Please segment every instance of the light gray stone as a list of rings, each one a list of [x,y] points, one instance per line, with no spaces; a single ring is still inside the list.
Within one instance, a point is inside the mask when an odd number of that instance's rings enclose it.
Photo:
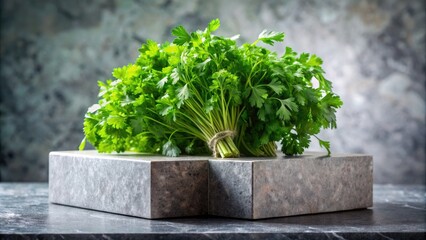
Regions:
[[[276,158],[213,159],[208,156],[179,157],[175,158],[138,154],[100,154],[95,151],[70,151],[66,152],[51,152],[49,160],[49,202],[153,219],[159,218],[193,216],[209,214],[218,216],[251,219],[278,217],[364,208],[372,206],[373,161],[371,156],[350,154],[334,155],[327,157],[318,153],[310,153],[297,157],[286,157],[281,154]]]
[[[95,151],[70,151],[66,152],[51,152],[49,158],[49,202],[98,210],[153,219],[158,218],[191,216],[207,214],[207,195],[208,157],[188,157],[170,158],[159,156],[128,154],[100,154]]]
[[[329,157],[323,157],[317,153],[308,153],[298,157],[285,157],[280,155],[276,158],[263,159],[259,158],[215,160],[210,161],[209,174],[209,214],[213,215],[249,219],[257,219],[346,210],[365,208],[372,206],[373,163],[371,155],[333,155]]]

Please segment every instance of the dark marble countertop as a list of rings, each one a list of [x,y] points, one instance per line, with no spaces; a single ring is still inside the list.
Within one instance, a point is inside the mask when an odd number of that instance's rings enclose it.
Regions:
[[[425,186],[374,185],[374,206],[369,209],[271,219],[253,221],[224,218],[208,217],[150,220],[53,204],[48,203],[48,184],[36,183],[0,183],[0,239],[118,239],[270,239],[425,239],[426,231],[426,199]]]

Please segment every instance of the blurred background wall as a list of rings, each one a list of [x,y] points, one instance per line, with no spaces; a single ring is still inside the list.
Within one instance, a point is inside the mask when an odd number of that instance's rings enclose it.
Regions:
[[[374,155],[374,179],[376,183],[425,183],[425,65],[425,0],[402,1],[398,0],[378,1],[347,0],[313,1],[247,0],[190,0],[186,1],[168,0],[80,0],[76,1],[60,0],[1,0],[0,68],[1,72],[0,133],[1,141],[0,164],[1,181],[47,181],[49,151],[76,149],[82,138],[82,121],[87,107],[96,102],[98,93],[97,80],[104,80],[110,77],[113,68],[133,62],[137,56],[139,45],[149,39],[160,41],[171,40],[170,31],[174,26],[182,24],[190,30],[203,29],[212,18],[221,18],[222,26],[218,33],[228,36],[240,33],[242,41],[253,41],[263,29],[286,32],[285,44],[298,51],[315,53],[323,58],[327,76],[334,83],[334,90],[343,98],[344,106],[338,113],[338,130],[322,132],[322,137],[331,140],[333,152],[367,153]],[[274,49],[282,53],[284,47],[280,45]],[[311,149],[315,150],[319,147],[314,144]]]

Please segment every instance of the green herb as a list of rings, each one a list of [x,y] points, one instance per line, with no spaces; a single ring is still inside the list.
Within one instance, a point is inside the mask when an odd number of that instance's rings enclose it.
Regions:
[[[288,155],[301,154],[310,145],[310,136],[315,136],[330,155],[330,144],[316,136],[322,128],[336,128],[336,109],[342,105],[340,98],[332,92],[331,82],[324,78],[321,58],[306,53],[298,54],[288,47],[282,56],[258,45],[262,42],[269,45],[284,41],[284,33],[263,31],[254,43],[239,46],[236,42],[236,37],[230,38],[212,35],[219,27],[221,22],[217,19],[211,22],[205,30],[188,33],[182,25],[173,29],[172,33],[175,37],[173,43],[159,44],[150,40],[139,49],[140,55],[134,64],[114,69],[113,75],[115,79],[99,83],[100,90],[98,103],[89,108],[84,121],[85,138],[79,148],[84,149],[86,139],[101,152],[115,152],[131,151],[161,153],[168,156],[177,156],[182,153],[191,154],[199,154],[212,152],[215,157],[260,156],[276,156],[276,142],[281,141],[283,152]],[[314,87],[312,82],[315,78],[320,86]]]

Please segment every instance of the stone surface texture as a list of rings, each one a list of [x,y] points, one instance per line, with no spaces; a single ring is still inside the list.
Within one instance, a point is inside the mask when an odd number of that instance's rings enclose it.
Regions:
[[[49,201],[55,203],[147,218],[154,218],[177,217],[203,215],[207,213],[207,178],[208,170],[207,161],[201,158],[185,157],[172,159],[158,156],[118,155],[98,154],[93,151],[80,152],[76,151],[68,152],[51,152],[49,163]]]
[[[71,1],[67,0],[0,0],[1,19],[0,26],[0,172],[2,181],[47,181],[48,152],[76,149],[83,137],[82,128],[83,117],[88,107],[97,101],[98,86],[96,81],[110,79],[113,68],[125,65],[135,60],[141,43],[150,38],[159,42],[171,39],[170,28],[181,24],[192,30],[203,28],[212,18],[221,18],[222,26],[218,33],[230,37],[240,32],[242,41],[252,42],[263,29],[286,32],[285,46],[292,46],[296,51],[315,53],[323,58],[327,78],[333,82],[334,90],[343,98],[344,106],[337,113],[338,129],[321,133],[323,138],[331,141],[333,152],[369,153],[374,156],[375,173],[374,177],[375,183],[426,183],[425,170],[426,123],[425,119],[426,75],[425,37],[426,33],[426,2],[422,0],[384,0],[303,0],[297,1],[259,0],[112,0]],[[273,48],[281,54],[284,50],[284,45],[278,45]],[[311,150],[318,151],[319,147],[313,144]]]
[[[209,213],[214,215],[250,219],[257,219],[336,211],[371,207],[373,202],[372,184],[373,180],[373,164],[372,157],[367,155],[334,155],[327,157],[318,153],[308,153],[299,157],[285,157],[281,155],[275,159],[250,158],[249,160],[234,159],[226,160],[210,160],[209,191]]]
[[[422,185],[374,185],[374,203],[371,209],[279,218],[250,221],[238,219],[213,217],[184,218],[161,220],[150,220],[53,204],[48,204],[48,184],[18,184],[0,183],[0,239],[161,239],[165,240],[170,239],[200,240],[209,239],[319,239],[369,239],[373,240],[382,239],[424,239],[426,231],[426,188]]]
[[[217,216],[250,219],[256,219],[366,208],[372,206],[373,166],[372,156],[364,155],[334,155],[327,157],[318,153],[312,153],[297,157],[285,157],[281,154],[276,158],[211,159],[207,156],[196,156],[172,158],[133,154],[99,154],[95,151],[66,151],[50,153],[49,165],[49,202],[147,218],[165,218],[204,215],[208,214]]]
[[[252,218],[253,192],[253,180],[252,167],[253,165],[251,161],[237,160],[233,161],[215,160],[210,160],[209,165],[209,214],[226,217]]]
[[[151,162],[152,167],[151,170],[151,218],[160,218],[168,216],[173,216],[178,217],[185,216],[206,215],[208,211],[208,163],[202,156],[199,160],[192,161],[184,160],[165,161],[155,162]]]

